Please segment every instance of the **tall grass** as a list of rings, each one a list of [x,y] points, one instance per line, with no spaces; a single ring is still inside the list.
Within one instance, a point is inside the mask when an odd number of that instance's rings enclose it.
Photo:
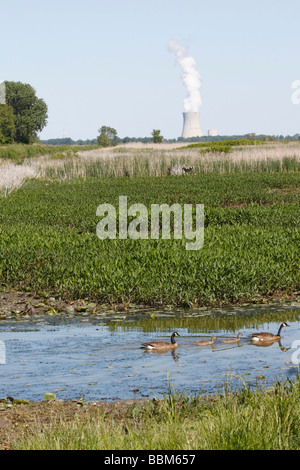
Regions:
[[[34,178],[38,175],[36,167],[27,165],[17,165],[10,163],[0,166],[0,195],[1,193],[5,196],[9,195],[12,191],[17,189],[22,186],[26,179]]]
[[[63,146],[24,145],[17,144],[0,148],[0,163],[0,192],[6,194],[22,185],[26,178],[34,177],[56,179],[66,179],[96,177],[118,177],[122,176],[135,177],[166,176],[170,167],[193,166],[194,174],[213,173],[238,173],[261,172],[269,173],[296,172],[300,170],[300,148],[298,144],[287,145],[279,144],[243,147],[235,147],[233,153],[213,152],[201,153],[198,148],[174,148],[166,144],[153,148],[148,145],[127,147],[128,146],[109,148],[96,148],[89,146],[83,148]]]
[[[90,450],[94,449],[111,450],[149,450],[153,449],[168,450],[285,450],[300,449],[300,423],[299,419],[300,405],[300,383],[299,376],[293,381],[279,382],[270,390],[262,388],[253,391],[244,386],[236,393],[228,392],[224,394],[205,398],[201,395],[187,397],[185,394],[172,393],[163,400],[150,401],[143,405],[137,404],[118,417],[100,412],[96,407],[90,414],[78,413],[75,419],[67,421],[62,417],[59,422],[52,422],[48,425],[22,437],[15,444],[15,449],[54,450]]]
[[[196,149],[174,149],[170,150],[162,149],[137,149],[115,148],[108,151],[98,150],[83,152],[78,152],[79,158],[56,162],[46,162],[41,168],[41,176],[53,178],[71,179],[75,177],[111,177],[126,176],[130,177],[141,176],[167,176],[169,168],[178,165],[193,166],[195,174],[216,172],[217,173],[246,172],[294,172],[300,170],[300,146],[279,146],[267,147],[252,147],[240,149],[236,149],[230,154],[222,152],[209,152],[203,155]]]

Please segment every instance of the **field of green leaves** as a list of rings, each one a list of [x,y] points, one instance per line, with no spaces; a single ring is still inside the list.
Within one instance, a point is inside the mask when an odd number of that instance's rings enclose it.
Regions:
[[[22,187],[5,198],[0,198],[0,282],[3,289],[15,288],[39,292],[43,291],[68,298],[88,298],[103,302],[125,302],[185,306],[232,302],[272,295],[279,292],[288,295],[299,290],[299,224],[300,216],[299,193],[300,173],[257,173],[200,174],[196,176],[91,178],[64,180],[30,180]],[[204,204],[205,222],[203,249],[188,252],[185,248],[185,240],[118,240],[100,240],[96,235],[96,226],[100,219],[96,215],[97,206],[105,202],[115,206],[118,214],[119,196],[128,196],[128,206],[135,203],[145,204],[150,215],[150,204]]]

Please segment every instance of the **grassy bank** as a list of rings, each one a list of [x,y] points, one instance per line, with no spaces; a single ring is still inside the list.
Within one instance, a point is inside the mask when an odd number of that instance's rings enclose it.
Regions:
[[[299,377],[295,380],[276,384],[270,391],[263,388],[253,391],[245,387],[236,393],[228,391],[221,395],[207,397],[178,395],[175,391],[163,400],[155,400],[131,405],[98,403],[80,406],[73,403],[73,407],[57,402],[42,405],[14,405],[22,411],[16,411],[18,426],[10,441],[6,442],[12,449],[87,450],[97,449],[108,450],[151,450],[155,449],[166,450],[246,450],[300,450],[300,427],[299,423],[300,401],[300,382]],[[24,419],[26,429],[22,424]]]
[[[186,306],[230,302],[262,296],[270,296],[279,291],[288,294],[299,289],[299,173],[286,173],[224,174],[212,173],[189,177],[88,178],[63,181],[32,180],[8,197],[0,199],[0,271],[2,288],[16,287],[25,290],[52,292],[56,296],[97,299],[102,302],[126,302]],[[135,203],[143,203],[151,214],[151,203],[205,204],[204,248],[196,251],[186,251],[185,240],[99,240],[96,235],[96,226],[100,219],[95,215],[98,204],[109,203],[118,208],[120,195],[128,195],[128,207]]]
[[[39,144],[12,144],[0,146],[0,161],[3,159],[9,159],[19,164],[23,162],[26,159],[43,155],[60,155],[62,159],[63,152],[66,156],[69,152],[69,154],[74,153],[80,150],[82,151],[85,150],[95,149],[95,146],[90,145],[84,146],[71,146],[67,145],[55,146]]]

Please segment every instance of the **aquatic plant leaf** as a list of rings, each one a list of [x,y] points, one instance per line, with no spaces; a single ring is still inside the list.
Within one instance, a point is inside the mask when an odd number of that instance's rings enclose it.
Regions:
[[[49,393],[44,393],[43,398],[48,401],[52,400],[56,400],[56,395],[53,393],[47,392]]]

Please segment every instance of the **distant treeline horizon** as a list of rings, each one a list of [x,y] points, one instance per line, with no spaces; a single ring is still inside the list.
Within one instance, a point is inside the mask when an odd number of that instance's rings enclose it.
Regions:
[[[281,135],[257,135],[253,133],[243,135],[226,135],[210,136],[194,137],[185,139],[181,137],[170,139],[163,139],[163,142],[167,143],[186,142],[215,142],[227,140],[232,140],[246,138],[250,140],[269,141],[300,141],[300,134],[290,135],[285,136]],[[40,144],[51,145],[75,145],[79,146],[84,145],[98,145],[97,138],[93,139],[80,140],[74,140],[69,137],[64,137],[62,138],[55,138],[44,140],[40,140]],[[122,138],[116,137],[116,144],[122,144],[138,142],[145,143],[149,143],[153,142],[153,137],[128,137]]]

